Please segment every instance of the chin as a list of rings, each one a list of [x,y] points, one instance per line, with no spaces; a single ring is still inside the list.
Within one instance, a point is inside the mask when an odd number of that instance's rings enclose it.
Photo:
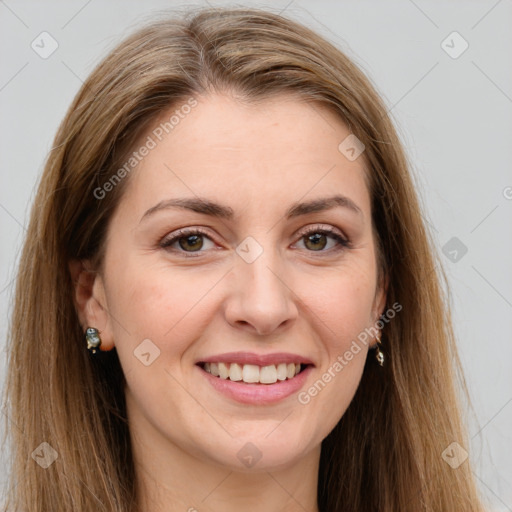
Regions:
[[[295,428],[291,425],[279,432],[280,427],[276,427],[275,422],[271,428],[263,429],[259,432],[254,431],[254,435],[242,435],[231,438],[226,437],[216,443],[213,439],[211,445],[205,448],[202,456],[211,459],[215,464],[228,468],[232,471],[243,472],[281,471],[291,467],[317,447],[320,449],[321,439],[306,441],[307,437],[299,427]]]

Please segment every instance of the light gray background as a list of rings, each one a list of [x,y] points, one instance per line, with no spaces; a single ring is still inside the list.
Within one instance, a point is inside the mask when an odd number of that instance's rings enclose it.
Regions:
[[[267,7],[303,22],[335,43],[365,70],[389,106],[414,167],[427,215],[450,281],[456,330],[476,417],[469,416],[471,445],[465,447],[473,460],[475,476],[494,511],[512,511],[512,342],[512,61],[511,0],[437,2],[433,0],[369,1],[285,1],[269,3],[243,1],[240,5]],[[0,241],[0,345],[4,349],[13,289],[12,281],[35,186],[57,128],[79,87],[97,62],[122,37],[157,10],[186,6],[182,3],[152,0],[148,2],[83,0],[41,2],[8,0],[0,2],[0,174]],[[42,59],[31,47],[31,43],[42,31],[48,31],[60,46],[48,59]],[[469,43],[469,48],[455,60],[446,53],[440,44],[455,30]],[[441,250],[453,236],[467,247],[467,253],[455,263]],[[0,358],[0,382],[4,380],[6,359]],[[0,460],[0,483],[6,479],[5,463]],[[460,43],[447,41],[457,50]],[[214,6],[227,4],[211,1]]]

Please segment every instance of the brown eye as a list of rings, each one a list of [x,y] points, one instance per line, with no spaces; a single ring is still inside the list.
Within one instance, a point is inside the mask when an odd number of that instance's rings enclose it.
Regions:
[[[331,253],[334,251],[340,250],[351,247],[350,241],[332,228],[318,227],[307,231],[303,231],[299,243],[303,243],[305,248],[308,252]]]
[[[315,234],[304,236],[305,246],[309,249],[314,250],[312,251],[322,250],[326,247],[327,243],[327,235],[320,233],[315,233]]]
[[[203,246],[203,239],[202,235],[188,235],[190,236],[183,237],[178,240],[179,245],[183,250],[187,251],[189,250],[193,252],[200,250]]]
[[[160,242],[160,247],[176,254],[189,255],[192,253],[198,253],[197,256],[209,249],[214,249],[214,243],[211,239],[210,236],[198,229],[188,229],[186,230],[180,230],[170,235]]]

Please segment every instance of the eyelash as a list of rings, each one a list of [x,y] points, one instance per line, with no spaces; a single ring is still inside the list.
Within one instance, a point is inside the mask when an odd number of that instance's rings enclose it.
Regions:
[[[205,251],[195,251],[189,252],[177,249],[170,249],[170,246],[181,239],[194,235],[203,235],[213,242],[208,233],[200,228],[193,228],[189,229],[185,228],[179,230],[170,237],[164,238],[159,244],[161,248],[184,254],[187,257],[197,257]],[[338,246],[327,250],[311,251],[306,251],[313,253],[326,253],[330,254],[347,248],[349,249],[352,247],[350,241],[331,228],[321,227],[314,227],[300,233],[299,241],[308,235],[317,234],[327,235],[332,238],[337,242]]]

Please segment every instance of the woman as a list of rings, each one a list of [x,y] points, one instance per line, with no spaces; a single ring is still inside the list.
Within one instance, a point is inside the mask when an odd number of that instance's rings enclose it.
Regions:
[[[20,265],[10,341],[8,386],[13,454],[13,480],[7,510],[56,511],[296,510],[373,512],[482,511],[465,452],[467,443],[456,398],[453,362],[457,360],[449,314],[441,292],[439,268],[423,220],[402,147],[380,98],[359,69],[340,51],[303,26],[268,12],[250,9],[206,9],[180,19],[158,21],[130,36],[97,67],[79,92],[59,130],[37,194]]]

